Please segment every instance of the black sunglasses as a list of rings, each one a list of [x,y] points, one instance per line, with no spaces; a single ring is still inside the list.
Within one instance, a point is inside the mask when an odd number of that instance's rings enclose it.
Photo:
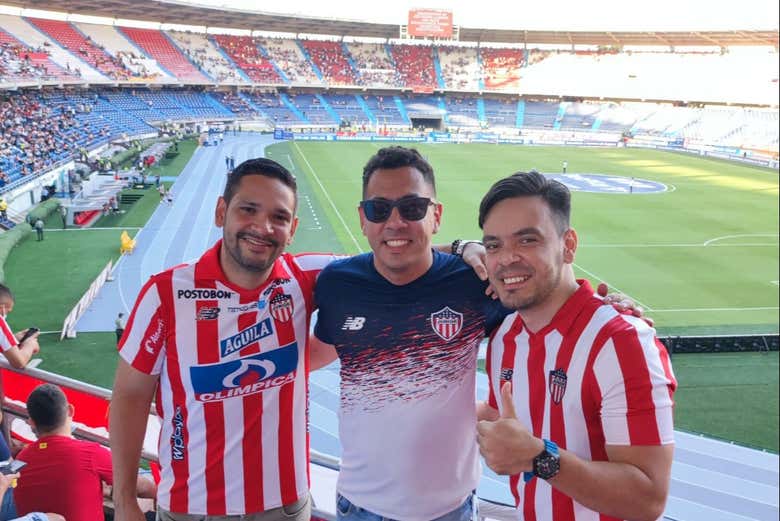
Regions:
[[[365,218],[374,223],[381,223],[387,221],[392,212],[393,208],[397,208],[402,219],[409,221],[419,221],[425,217],[429,205],[435,204],[430,198],[414,196],[407,196],[393,201],[385,199],[372,199],[360,201],[360,205],[363,210]]]

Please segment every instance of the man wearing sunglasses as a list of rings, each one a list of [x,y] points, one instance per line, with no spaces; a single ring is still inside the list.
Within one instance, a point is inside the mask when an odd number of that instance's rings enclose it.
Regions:
[[[485,295],[486,286],[460,258],[434,250],[431,237],[439,230],[443,206],[437,201],[433,169],[416,150],[390,146],[381,150],[367,162],[363,172],[363,200],[358,208],[362,230],[373,250],[369,253],[333,262],[320,274],[315,291],[319,314],[312,346],[313,369],[339,356],[341,365],[340,439],[343,447],[338,485],[337,510],[338,520],[402,519],[406,521],[465,520],[473,518],[473,495],[480,473],[474,433],[476,353],[479,343],[507,314],[499,304]]]

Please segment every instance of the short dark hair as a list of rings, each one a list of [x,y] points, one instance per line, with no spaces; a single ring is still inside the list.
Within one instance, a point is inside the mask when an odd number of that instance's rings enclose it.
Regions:
[[[6,299],[6,298],[12,301],[16,301],[15,300],[14,296],[11,290],[6,285],[2,284],[0,284],[0,299]]]
[[[227,204],[233,197],[242,178],[249,175],[259,175],[280,180],[284,184],[293,190],[297,202],[297,185],[295,177],[292,173],[280,164],[270,159],[264,158],[253,158],[245,161],[238,165],[233,171],[228,174],[225,189],[224,187],[223,198]]]
[[[50,432],[62,426],[65,422],[68,412],[68,404],[66,396],[60,388],[56,385],[47,383],[40,385],[33,390],[28,397],[27,402],[27,410],[30,418],[39,432]]]
[[[399,146],[389,146],[381,149],[373,156],[368,161],[363,169],[363,196],[365,197],[368,184],[371,177],[376,170],[381,169],[392,169],[406,167],[412,167],[418,170],[422,175],[425,182],[431,186],[434,196],[436,193],[434,172],[432,167],[428,162],[416,149]]]
[[[535,171],[529,172],[517,172],[500,180],[493,185],[482,199],[479,210],[479,227],[482,228],[489,213],[494,206],[505,199],[519,197],[540,197],[546,202],[551,211],[559,234],[563,234],[570,227],[571,197],[569,189],[561,182],[547,178],[543,175]]]

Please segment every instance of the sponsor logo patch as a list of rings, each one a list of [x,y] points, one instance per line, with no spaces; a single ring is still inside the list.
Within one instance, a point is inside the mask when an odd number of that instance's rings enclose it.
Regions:
[[[229,291],[212,289],[190,289],[186,290],[177,290],[177,299],[229,299],[233,297],[233,292]]]
[[[501,368],[500,373],[500,379],[504,381],[511,381],[513,374],[513,368]]]
[[[448,306],[430,315],[431,326],[436,334],[444,340],[448,341],[455,337],[462,329],[463,321],[463,314],[453,310]]]
[[[177,406],[172,420],[173,432],[171,436],[171,456],[173,460],[185,460],[185,453],[186,449],[184,439],[184,419],[181,411],[181,407]]]
[[[190,368],[190,376],[196,399],[202,402],[219,401],[231,398],[255,394],[271,388],[287,384],[295,379],[298,362],[298,344],[294,342],[280,348],[230,361],[213,364],[194,366]]]
[[[271,320],[267,318],[227,338],[220,340],[220,351],[221,357],[225,357],[230,354],[240,350],[253,343],[272,334],[273,332]]]
[[[220,311],[220,307],[203,307],[198,310],[197,314],[196,319],[200,321],[203,320],[215,320],[218,316]]]
[[[361,316],[348,316],[345,321],[341,328],[343,330],[357,331],[362,329],[364,325],[366,318]]]
[[[153,355],[157,354],[162,346],[164,323],[161,318],[156,318],[155,328],[154,332],[145,339],[143,343],[143,347],[148,353]]]

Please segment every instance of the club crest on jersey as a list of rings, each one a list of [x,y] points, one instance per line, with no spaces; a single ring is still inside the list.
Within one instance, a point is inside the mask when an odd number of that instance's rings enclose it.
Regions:
[[[567,382],[567,375],[561,368],[550,371],[548,381],[548,387],[552,399],[555,404],[559,404],[562,400],[565,393]]]
[[[431,314],[430,317],[431,325],[435,333],[444,340],[448,341],[455,337],[462,329],[463,321],[463,314],[453,310],[447,306],[440,310]]]
[[[221,401],[226,399],[254,394],[294,381],[298,362],[298,344],[294,342],[277,349],[221,363],[194,366],[190,368],[190,377],[196,399],[202,402]]]
[[[277,320],[283,322],[289,321],[293,314],[293,303],[292,296],[283,293],[279,293],[270,299],[270,314]]]
[[[224,357],[239,350],[272,334],[273,332],[271,320],[267,318],[227,338],[220,340],[220,355]]]
[[[220,307],[203,307],[198,310],[197,314],[196,319],[200,321],[205,320],[215,320],[218,316],[220,311]]]

